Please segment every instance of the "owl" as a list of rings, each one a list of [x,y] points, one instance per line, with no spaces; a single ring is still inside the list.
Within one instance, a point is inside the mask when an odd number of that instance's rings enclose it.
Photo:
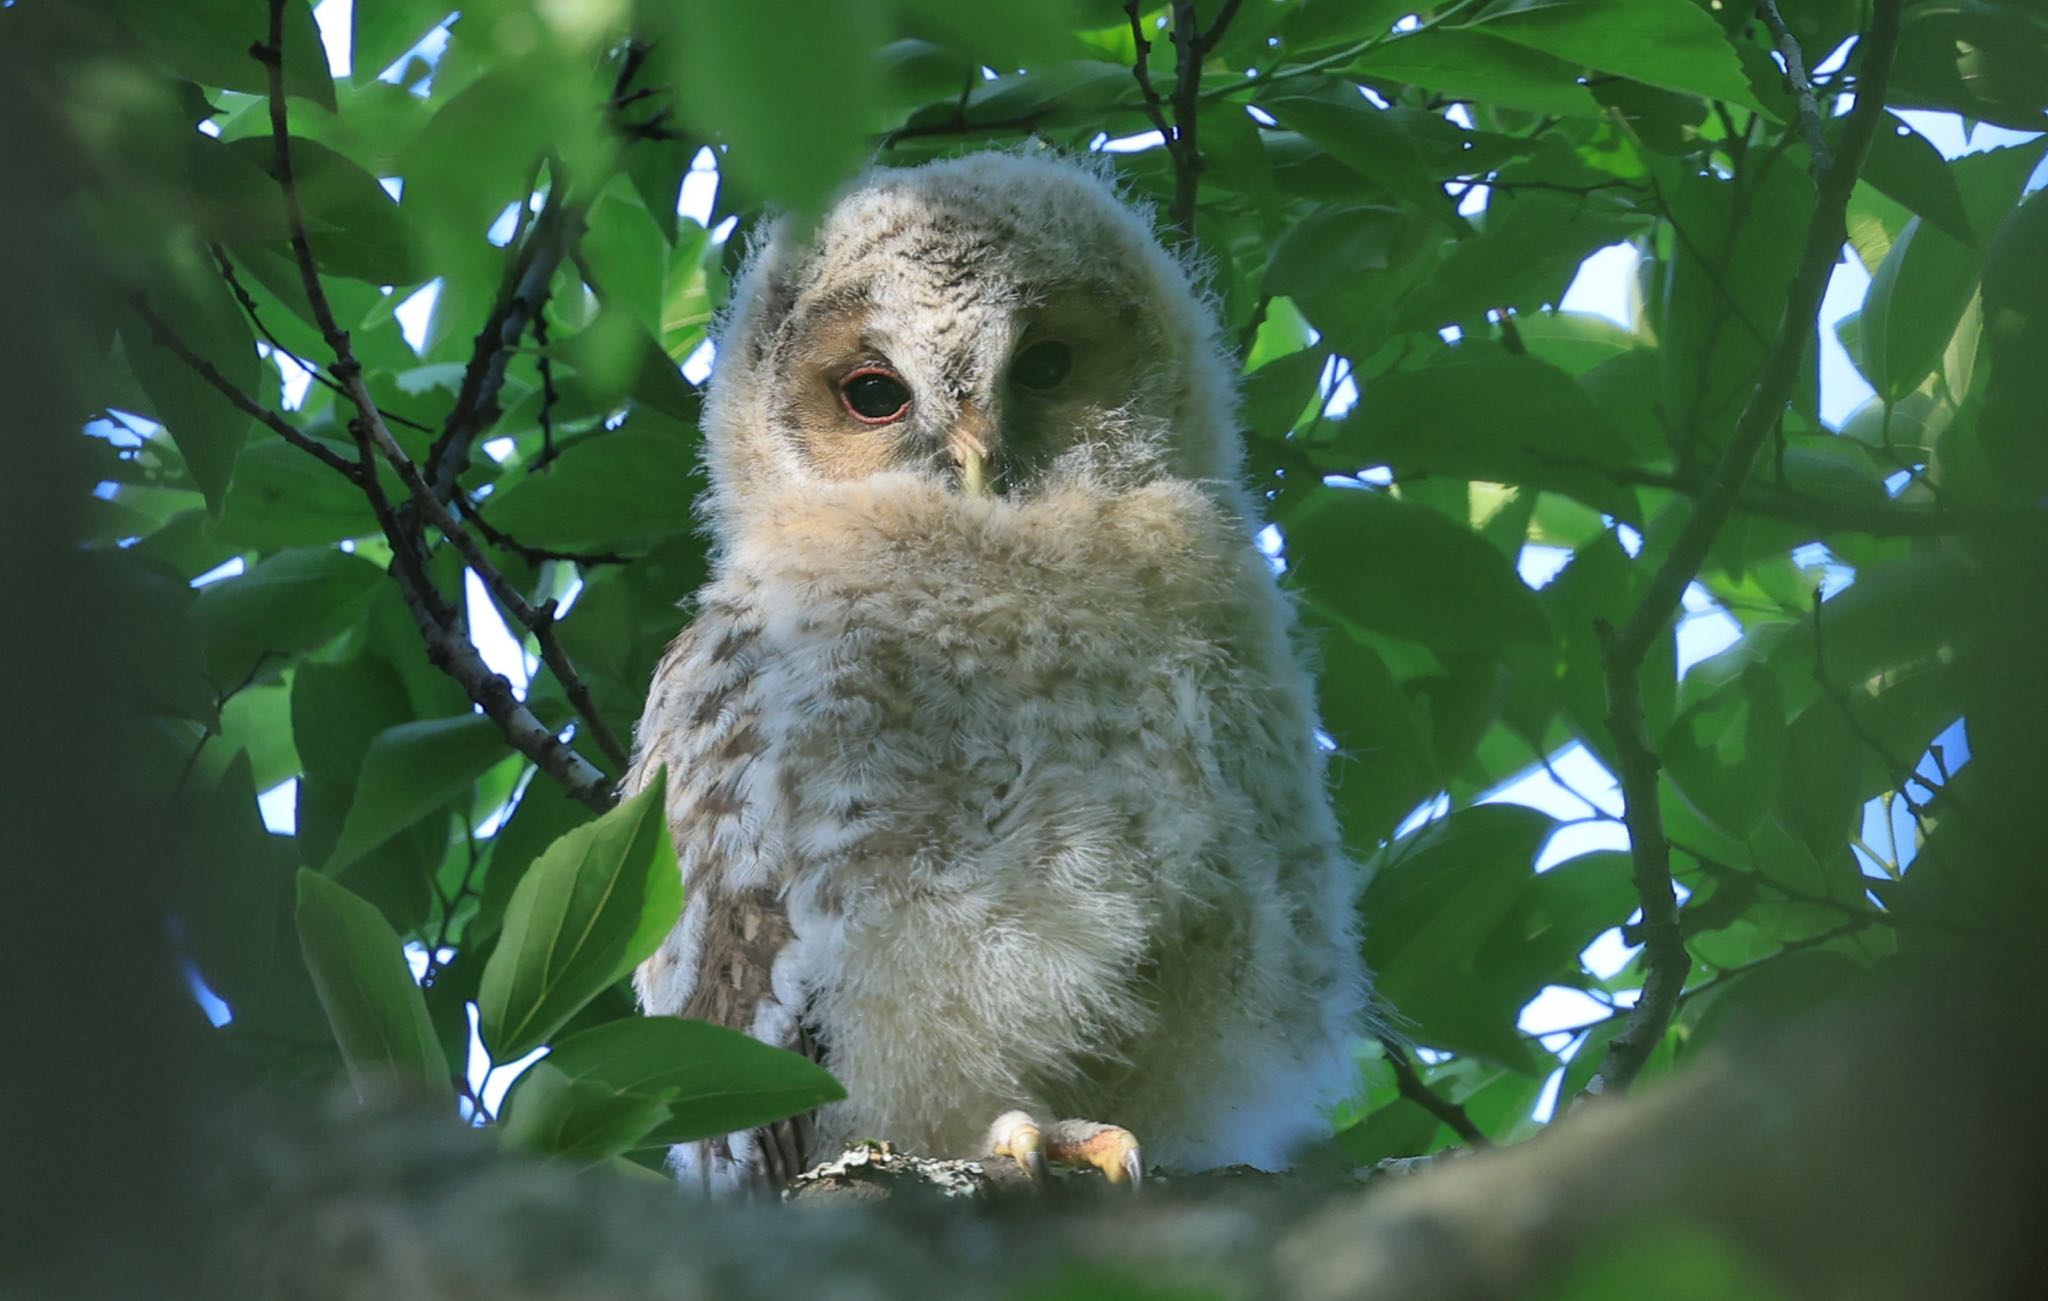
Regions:
[[[676,1150],[682,1178],[719,1190],[787,1179],[848,1142],[873,1137],[931,1156],[1011,1158],[1041,1178],[1047,1161],[1092,1166],[1135,1185],[1149,1161],[1186,1170],[1241,1163],[1280,1169],[1353,1081],[1352,1044],[1367,1018],[1368,982],[1357,954],[1354,869],[1342,852],[1317,742],[1313,690],[1242,479],[1231,361],[1195,280],[1096,166],[1054,156],[989,153],[866,175],[811,229],[784,222],[753,249],[720,327],[703,420],[712,575],[652,680],[628,790],[667,770],[667,814],[688,899],[680,922],[634,980],[645,1012],[705,1019],[814,1057],[838,1076],[848,1096],[808,1116]]]

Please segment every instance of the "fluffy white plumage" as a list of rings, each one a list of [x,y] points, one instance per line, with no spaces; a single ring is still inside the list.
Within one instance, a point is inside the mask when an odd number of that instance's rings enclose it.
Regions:
[[[681,1170],[723,1186],[751,1173],[785,1177],[840,1142],[869,1135],[935,1155],[983,1155],[991,1121],[1008,1111],[1115,1122],[1139,1136],[1150,1160],[1176,1167],[1283,1164],[1351,1082],[1350,1043],[1365,1021],[1366,982],[1356,954],[1353,870],[1342,854],[1315,741],[1312,685],[1290,641],[1291,613],[1253,539],[1257,519],[1240,481],[1232,375],[1211,311],[1139,214],[1087,165],[1041,156],[985,154],[864,178],[807,239],[780,227],[748,263],[723,326],[705,416],[715,574],[653,681],[629,788],[668,767],[670,819],[688,894],[685,918],[636,979],[647,1012],[709,1018],[823,1059],[849,1095],[813,1118],[678,1151]],[[845,377],[880,367],[910,394],[906,411],[884,426],[840,408]],[[1013,367],[1020,352],[1051,339],[1071,363],[1050,389]],[[996,466],[1001,495],[969,492],[968,446]]]

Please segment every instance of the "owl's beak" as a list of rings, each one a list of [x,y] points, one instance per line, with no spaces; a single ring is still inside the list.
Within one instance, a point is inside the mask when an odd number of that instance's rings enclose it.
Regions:
[[[949,437],[949,449],[959,467],[962,488],[967,496],[980,496],[988,491],[997,440],[993,423],[988,416],[972,403],[963,403],[959,417]]]

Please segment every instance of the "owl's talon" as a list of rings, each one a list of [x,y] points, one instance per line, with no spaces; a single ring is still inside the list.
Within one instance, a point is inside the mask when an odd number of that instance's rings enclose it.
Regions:
[[[1141,1144],[1134,1134],[1122,1127],[1083,1120],[1061,1120],[1051,1127],[1046,1138],[1046,1150],[1050,1159],[1070,1166],[1089,1166],[1099,1170],[1112,1185],[1128,1184],[1134,1193],[1140,1190],[1144,1179],[1144,1163]]]
[[[1016,1162],[1036,1187],[1046,1183],[1046,1162],[1042,1132],[1026,1113],[1013,1111],[1000,1116],[990,1129],[989,1148],[992,1155],[1008,1157]]]

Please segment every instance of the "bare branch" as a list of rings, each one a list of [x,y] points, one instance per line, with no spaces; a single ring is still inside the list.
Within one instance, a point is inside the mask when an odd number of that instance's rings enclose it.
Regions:
[[[1476,1149],[1493,1146],[1491,1140],[1473,1121],[1461,1105],[1452,1102],[1423,1081],[1409,1058],[1405,1047],[1389,1036],[1381,1035],[1380,1041],[1394,1072],[1401,1096],[1414,1102],[1453,1130],[1470,1147]]]
[[[317,365],[302,358],[282,343],[263,320],[255,298],[244,285],[222,246],[217,243],[209,243],[207,247],[218,273],[240,305],[249,322],[263,337],[274,352],[289,359],[316,382],[340,396],[347,396],[342,386],[319,369]],[[422,432],[432,432],[429,426],[386,412],[386,421]]]
[[[1176,51],[1175,83],[1170,95],[1172,118],[1169,122],[1165,102],[1151,80],[1149,62],[1152,43],[1145,34],[1140,0],[1125,0],[1124,9],[1136,47],[1133,74],[1140,91],[1144,111],[1161,134],[1174,167],[1176,192],[1169,211],[1169,224],[1179,245],[1193,244],[1199,183],[1204,166],[1198,140],[1202,66],[1234,17],[1242,0],[1226,0],[1212,24],[1205,31],[1199,24],[1193,0],[1173,0],[1171,37]]]
[[[150,328],[156,345],[164,347],[224,396],[239,410],[258,420],[292,445],[301,449],[352,481],[361,482],[363,466],[306,434],[228,379],[212,363],[185,344],[140,292],[130,295],[129,303]]]
[[[1845,236],[1844,211],[1880,119],[1900,29],[1903,0],[1876,0],[1871,28],[1859,42],[1859,90],[1836,156],[1822,176],[1800,259],[1778,329],[1729,442],[1641,601],[1619,631],[1601,623],[1608,697],[1608,721],[1625,801],[1636,887],[1642,910],[1647,969],[1642,992],[1587,1091],[1596,1093],[1626,1090],[1662,1038],[1677,1004],[1691,962],[1679,927],[1669,851],[1658,803],[1659,767],[1644,721],[1641,670],[1650,649],[1674,616],[1685,588],[1697,576],[1714,539],[1734,509],[1754,462],[1790,397],[1819,305]]]
[[[1811,170],[1817,182],[1831,168],[1832,158],[1824,135],[1824,120],[1805,66],[1801,46],[1785,21],[1775,0],[1760,0],[1758,11],[1772,34],[1785,65],[1786,81],[1797,101],[1800,126],[1809,148]]]
[[[386,498],[375,474],[368,471],[374,447],[398,472],[413,497],[497,595],[510,591],[522,607],[525,603],[482,554],[394,439],[366,384],[347,332],[340,328],[324,290],[309,241],[291,158],[290,135],[283,81],[283,18],[287,0],[269,0],[269,40],[250,51],[268,69],[269,113],[275,152],[275,167],[290,227],[290,241],[314,320],[335,357],[331,370],[360,414],[351,424],[365,471],[358,480],[394,550],[393,566],[408,608],[427,643],[429,659],[454,678],[518,748],[580,801],[600,810],[614,802],[608,778],[559,739],[513,692],[509,682],[485,665],[455,613],[435,589],[426,568],[424,541]],[[550,634],[536,633],[545,654],[552,639],[552,608],[543,615]],[[610,734],[593,710],[591,722],[600,739]]]

